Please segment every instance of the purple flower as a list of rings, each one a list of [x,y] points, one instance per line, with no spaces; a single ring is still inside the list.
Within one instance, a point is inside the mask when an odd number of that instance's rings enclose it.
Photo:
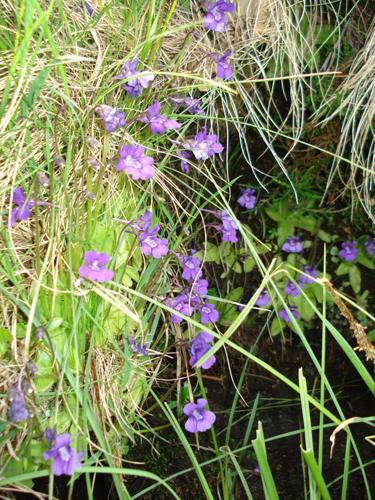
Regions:
[[[368,254],[369,255],[374,255],[375,253],[375,239],[371,239],[367,241],[364,244],[366,251]]]
[[[194,281],[202,276],[201,263],[200,259],[191,255],[189,256],[182,256],[182,255],[177,258],[179,258],[179,262],[183,265],[183,269],[182,278],[189,281]],[[192,254],[195,252],[192,250]]]
[[[341,244],[341,249],[338,254],[342,259],[348,262],[354,261],[356,259],[358,252],[357,245],[357,241],[346,241]]]
[[[222,234],[222,240],[225,242],[230,242],[235,243],[238,241],[237,234],[237,228],[236,224],[230,216],[226,211],[222,211],[217,214],[221,218],[222,225],[219,229]]]
[[[237,201],[240,206],[247,209],[253,209],[257,203],[256,190],[251,188],[246,188],[241,190],[241,194]]]
[[[84,253],[84,265],[79,268],[78,271],[80,277],[88,279],[92,281],[101,282],[108,281],[112,279],[114,275],[113,271],[105,268],[106,264],[110,261],[110,256],[105,253],[98,253],[93,250],[91,250]]]
[[[285,309],[281,309],[278,314],[280,315],[278,316],[286,322],[289,323],[291,320],[288,315],[287,311]],[[295,319],[298,319],[299,317],[299,313],[297,309],[297,306],[293,305],[289,305],[289,309],[292,315]]]
[[[189,162],[185,161],[192,158],[193,157],[193,153],[191,151],[185,150],[181,150],[179,151],[178,152],[178,157],[180,158],[181,162],[181,170],[186,173],[189,173],[190,167]]]
[[[143,343],[138,343],[136,340],[135,336],[130,336],[128,340],[129,345],[131,349],[134,353],[138,355],[142,355],[146,356],[148,353],[147,344]]]
[[[270,298],[266,290],[263,290],[260,294],[258,298],[255,303],[256,306],[260,307],[268,305],[270,301]]]
[[[189,317],[192,315],[193,311],[193,307],[192,307],[188,297],[186,294],[181,294],[172,299],[167,300],[167,304],[174,310],[183,314]],[[171,316],[171,321],[178,324],[182,322],[183,318],[177,315],[172,313]]]
[[[156,100],[152,105],[147,108],[146,114],[138,120],[150,125],[151,132],[155,134],[162,134],[166,132],[166,130],[173,129],[177,129],[181,127],[181,124],[174,120],[169,119],[163,115],[160,114],[160,103]]]
[[[70,434],[67,433],[57,436],[53,447],[43,454],[45,460],[53,459],[53,472],[55,476],[66,475],[72,475],[74,471],[80,469],[82,465],[81,460],[84,452],[77,453],[70,445],[71,439]]]
[[[219,318],[219,314],[214,305],[206,303],[203,303],[198,309],[198,310],[201,314],[201,323],[204,324],[212,323],[216,322]]]
[[[205,279],[197,279],[199,280],[195,280],[192,287],[192,291],[198,295],[202,296],[203,295],[207,295],[208,291],[208,281]]]
[[[191,432],[203,432],[210,429],[215,421],[216,417],[214,413],[205,409],[207,403],[205,399],[199,398],[196,404],[192,403],[189,403],[185,405],[183,410],[188,419],[185,423],[185,427],[186,431]]]
[[[117,129],[124,126],[126,124],[125,117],[125,113],[117,109],[107,105],[102,105],[98,106],[95,110],[102,120],[105,128],[106,132],[113,132]]]
[[[305,274],[301,274],[297,279],[297,281],[300,285],[305,284],[310,284],[315,282],[315,278],[317,277],[317,273],[315,269],[313,267],[309,266],[304,266],[303,270]],[[307,274],[308,276],[304,275]]]
[[[189,349],[190,356],[189,365],[192,366],[207,352],[209,351],[211,347],[210,343],[213,339],[213,336],[207,332],[203,331],[195,337],[191,343]],[[207,369],[211,368],[216,361],[216,356],[211,356],[202,366],[203,369]]]
[[[124,145],[120,151],[120,158],[117,163],[116,170],[120,171],[124,170],[134,180],[148,180],[153,177],[155,172],[154,163],[154,159],[144,154],[145,148],[140,145]]]
[[[204,127],[201,131],[197,133],[194,139],[187,140],[183,145],[184,148],[192,152],[196,159],[201,160],[205,160],[215,155],[223,152],[224,148],[218,141],[217,135],[213,134],[207,134],[207,129]]]
[[[57,433],[56,429],[54,428],[48,428],[50,427],[46,428],[44,433],[44,437],[47,442],[48,446],[51,448],[55,442],[56,441]]]
[[[14,385],[9,391],[8,398],[10,403],[9,412],[9,421],[16,423],[26,420],[29,416],[29,412],[25,404],[25,400],[24,393],[18,385]]]
[[[16,205],[16,208],[13,208],[11,212],[11,225],[14,226],[17,221],[21,221],[27,219],[30,215],[30,209],[35,205],[35,201],[33,200],[26,201],[26,196],[22,188],[16,188],[13,192],[13,204]]]
[[[201,103],[200,99],[196,98],[188,97],[183,97],[173,96],[169,98],[175,108],[179,106],[183,106],[189,113],[194,114],[200,115],[204,115],[204,111],[200,108],[201,104]]]
[[[299,295],[300,295],[301,291],[300,290],[293,282],[289,280],[287,284],[284,289],[284,291],[288,296],[295,297]],[[303,288],[303,284],[301,282],[300,287],[301,288]]]
[[[227,59],[232,53],[232,51],[227,51],[222,55],[214,53],[215,54],[211,54],[211,58],[216,62],[217,66],[217,77],[224,80],[228,80],[232,79],[234,72],[233,74],[233,69],[231,65],[227,60]]]
[[[207,13],[204,17],[204,26],[208,29],[220,32],[225,32],[227,24],[227,20],[226,15],[227,12],[232,13],[234,10],[234,4],[230,2],[223,0],[217,0],[209,3]]]
[[[286,239],[281,248],[284,252],[291,253],[299,253],[303,251],[303,244],[300,239],[299,237],[291,236]]]
[[[142,215],[132,223],[131,224],[132,227],[138,231],[142,231],[143,232],[148,231],[149,227],[151,226],[152,220],[152,212],[148,210],[146,210],[143,215]]]
[[[151,74],[140,73],[137,69],[138,61],[137,57],[131,61],[126,61],[120,73],[113,78],[116,80],[130,79],[121,85],[128,93],[132,98],[139,96],[144,88],[148,88],[150,82],[154,80],[155,75]]]
[[[168,240],[163,238],[163,239],[156,237],[155,235],[159,230],[159,226],[155,225],[153,229],[143,232],[139,234],[140,248],[143,254],[147,256],[151,256],[158,259],[167,254],[169,250],[168,249]]]

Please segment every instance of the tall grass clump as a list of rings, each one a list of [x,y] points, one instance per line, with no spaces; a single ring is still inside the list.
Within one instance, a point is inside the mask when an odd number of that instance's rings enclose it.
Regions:
[[[371,366],[375,358],[371,335],[366,330],[374,319],[363,290],[364,270],[374,270],[374,240],[367,233],[340,243],[338,236],[323,228],[314,200],[298,205],[302,193],[291,164],[294,152],[304,146],[319,151],[332,161],[328,184],[341,161],[350,166],[344,181],[355,186],[368,213],[371,184],[371,110],[362,106],[371,91],[371,37],[366,41],[350,75],[343,80],[339,103],[334,103],[346,26],[352,12],[331,3],[308,7],[288,1],[213,2],[117,0],[90,2],[2,0],[0,39],[1,58],[0,277],[1,318],[0,487],[5,494],[56,497],[57,485],[67,498],[77,498],[82,493],[93,499],[103,484],[114,498],[190,498],[190,492],[181,492],[176,481],[181,475],[198,484],[200,498],[278,498],[278,482],[268,450],[269,443],[300,435],[304,496],[329,498],[338,481],[342,498],[347,498],[354,472],[364,498],[371,498],[367,455],[351,424],[373,426],[373,417],[346,412],[336,385],[327,372],[328,345],[341,355],[369,397],[375,392]],[[247,377],[251,369],[258,369],[295,395],[292,403],[300,413],[300,427],[270,436],[260,393],[244,398]],[[283,351],[293,337],[303,351],[308,364],[287,375],[258,349],[268,337]],[[345,113],[336,151],[316,145],[308,130],[319,121],[325,123]],[[339,476],[327,481],[327,430],[332,439],[345,434],[346,444]],[[151,449],[162,460],[164,449],[176,442],[175,471],[148,468],[145,456],[139,461],[138,450]],[[220,379],[220,370],[227,370],[232,393],[230,407],[219,408],[208,380]],[[366,124],[346,159],[346,143],[358,120]],[[338,288],[331,273],[346,277],[355,298]],[[240,442],[232,432],[240,425],[245,430]],[[319,339],[319,350],[309,334],[312,325]],[[272,194],[275,185],[283,186],[287,195]],[[255,491],[252,477],[260,477],[261,490]],[[250,453],[256,465],[250,470],[246,460]],[[239,333],[257,332],[244,342]]]

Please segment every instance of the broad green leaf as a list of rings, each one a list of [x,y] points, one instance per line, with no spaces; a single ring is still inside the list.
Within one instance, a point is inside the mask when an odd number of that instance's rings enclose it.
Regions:
[[[251,256],[250,256],[246,258],[243,264],[244,273],[245,272],[249,272],[253,270],[255,266],[255,261],[253,257]]]
[[[371,270],[375,269],[375,265],[373,261],[368,257],[365,255],[361,253],[360,252],[357,258],[357,262],[361,264],[367,268]]]
[[[346,262],[341,262],[339,266],[337,268],[335,272],[338,276],[344,275],[348,273],[350,268],[352,264],[350,264]]]
[[[330,243],[332,240],[333,239],[331,235],[325,231],[321,229],[319,229],[317,233],[317,236],[323,241],[327,243]]]
[[[349,269],[349,281],[352,288],[355,293],[359,293],[360,292],[361,284],[361,274],[360,270],[357,265],[352,265]]]

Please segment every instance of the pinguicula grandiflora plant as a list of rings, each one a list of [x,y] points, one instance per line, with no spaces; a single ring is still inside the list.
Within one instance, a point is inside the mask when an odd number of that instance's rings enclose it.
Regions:
[[[271,119],[277,130],[270,131],[268,117],[257,111],[263,100],[255,86],[250,93],[247,66],[267,84],[274,57],[269,30],[265,25],[258,40],[265,48],[263,63],[255,54],[258,47],[244,20],[242,2],[217,0],[178,6],[176,2],[86,2],[35,1],[15,5],[17,15],[4,3],[7,27],[2,43],[7,52],[1,127],[5,170],[2,186],[0,288],[3,312],[0,341],[2,375],[0,487],[22,490],[39,487],[38,479],[49,476],[48,495],[54,497],[54,476],[70,476],[66,497],[74,499],[76,478],[84,478],[88,496],[92,498],[97,474],[111,474],[117,498],[141,497],[157,486],[180,498],[161,473],[129,465],[127,455],[148,435],[158,440],[158,430],[170,426],[190,459],[205,498],[233,498],[234,472],[247,487],[236,450],[231,450],[230,430],[221,442],[222,428],[232,423],[241,389],[237,389],[227,425],[227,408],[217,407],[213,392],[205,382],[219,372],[229,348],[283,382],[302,400],[307,474],[312,497],[325,483],[322,474],[323,426],[339,426],[346,419],[323,367],[325,358],[319,359],[309,347],[304,331],[314,318],[330,331],[370,391],[374,384],[362,360],[325,316],[329,294],[340,309],[346,297],[332,293],[324,259],[330,254],[340,276],[347,274],[355,294],[362,291],[357,279],[363,266],[373,270],[374,242],[371,234],[339,240],[323,231],[314,217],[296,211],[291,214],[281,202],[269,203],[255,169],[253,184],[243,184],[236,197],[236,149],[229,143],[235,128],[244,159],[252,167],[244,122],[252,124],[286,176],[285,166],[273,144],[286,122],[279,114]],[[298,385],[252,352],[233,339],[234,332],[261,321],[272,335],[288,332],[301,339],[322,382],[319,395],[308,392],[302,371]],[[243,445],[253,449],[268,497],[275,498],[261,423],[250,445],[250,422]],[[201,443],[218,466],[213,480],[207,480],[197,456]],[[312,445],[309,405],[320,412],[319,447],[316,460]],[[347,440],[361,468],[364,491],[368,492],[368,481],[355,438],[347,427]],[[292,108],[292,139],[299,138],[304,114],[297,105]],[[138,475],[153,482],[141,491],[129,491],[128,477]],[[312,258],[308,253],[314,236],[327,244],[326,252]],[[261,216],[277,223],[261,239],[256,227]],[[373,359],[372,343],[357,334],[358,347]],[[296,78],[290,80],[290,94],[299,96],[304,85]],[[296,56],[294,71],[305,72],[305,62]],[[280,37],[279,55],[290,46],[290,40]],[[171,381],[165,394],[161,393],[162,380]],[[163,378],[170,365],[175,370],[172,378]],[[252,279],[251,288],[240,282],[249,275]],[[153,414],[165,416],[162,422],[153,422]],[[271,5],[271,18],[280,7]],[[280,26],[283,32],[288,24],[286,18]],[[14,40],[7,33],[18,33]]]

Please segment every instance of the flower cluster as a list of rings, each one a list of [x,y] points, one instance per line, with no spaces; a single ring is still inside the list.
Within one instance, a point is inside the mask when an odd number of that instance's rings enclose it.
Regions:
[[[225,32],[227,25],[227,20],[226,13],[234,13],[234,4],[225,0],[215,0],[217,1],[210,2],[207,9],[207,13],[204,17],[204,25],[207,29],[219,32]]]
[[[72,475],[74,471],[78,470],[82,467],[81,460],[83,456],[83,452],[77,453],[71,446],[71,436],[67,433],[55,436],[50,432],[51,430],[47,428],[45,435],[47,441],[50,447],[50,449],[43,454],[45,460],[53,459],[52,468],[54,475],[58,476],[63,475]]]
[[[195,256],[195,250],[191,250],[190,255],[178,255],[178,259],[183,267],[182,276],[189,284],[189,288],[185,290],[174,298],[166,300],[166,304],[170,306],[175,311],[190,317],[194,311],[198,311],[201,316],[201,324],[215,323],[219,318],[219,314],[214,305],[208,303],[206,299],[208,288],[208,282],[202,276],[201,262],[199,258]],[[180,315],[171,313],[171,321],[174,323],[181,323],[183,318]]]
[[[121,84],[122,88],[133,98],[141,95],[143,89],[147,89],[149,85],[154,79],[156,76],[150,73],[139,72],[137,69],[138,63],[138,59],[136,58],[131,61],[126,61],[120,73],[113,78],[116,80],[128,80]]]

